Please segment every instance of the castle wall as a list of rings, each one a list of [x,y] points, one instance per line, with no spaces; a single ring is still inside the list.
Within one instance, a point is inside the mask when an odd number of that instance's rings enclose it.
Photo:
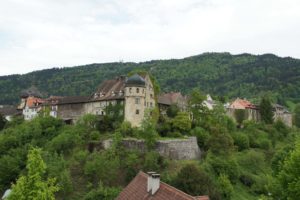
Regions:
[[[274,115],[274,121],[280,120],[286,125],[290,127],[292,127],[293,123],[292,114],[290,113],[281,113],[275,112]]]
[[[155,149],[160,155],[165,157],[168,158],[176,160],[187,160],[200,159],[201,157],[201,152],[199,147],[198,146],[196,137],[190,137],[186,139],[178,139],[160,140],[156,142],[156,146]],[[146,145],[144,141],[145,140],[131,139],[123,139],[122,143],[125,148],[128,149],[133,150],[137,150],[141,152],[146,152]],[[106,149],[110,148],[112,144],[112,140],[105,140],[102,144],[102,148]]]
[[[242,109],[245,110],[246,114],[245,113],[246,117],[245,120],[252,120],[257,122],[260,121],[260,115],[259,110],[249,109]],[[231,108],[227,108],[226,113],[228,116],[235,120],[236,120],[235,117],[235,110],[239,110],[237,109]]]
[[[77,104],[68,104],[58,105],[57,116],[62,119],[65,120],[69,120],[69,119],[73,121],[74,122],[76,122],[79,118],[85,114],[85,107],[84,103],[79,103]]]

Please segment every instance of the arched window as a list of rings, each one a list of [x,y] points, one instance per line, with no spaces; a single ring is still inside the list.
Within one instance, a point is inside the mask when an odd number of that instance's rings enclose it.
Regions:
[[[136,88],[136,93],[139,93],[139,88]]]

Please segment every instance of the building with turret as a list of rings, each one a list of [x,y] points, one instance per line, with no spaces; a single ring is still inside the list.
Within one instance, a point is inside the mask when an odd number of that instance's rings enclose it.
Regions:
[[[132,126],[136,127],[140,126],[144,118],[146,110],[154,109],[156,105],[153,84],[148,74],[143,75],[135,74],[129,77],[121,76],[109,80],[105,80],[92,95],[88,96],[72,97],[60,97],[55,103],[51,102],[51,109],[55,107],[56,116],[70,123],[74,123],[82,116],[86,114],[92,114],[100,116],[106,115],[107,110],[106,108],[110,105],[114,106],[117,105],[121,105],[122,109],[120,113],[124,115],[124,121],[130,122]]]

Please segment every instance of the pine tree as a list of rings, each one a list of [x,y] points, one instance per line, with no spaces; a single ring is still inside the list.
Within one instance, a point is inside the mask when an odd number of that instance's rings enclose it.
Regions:
[[[41,156],[41,149],[34,148],[29,151],[27,164],[26,167],[27,171],[27,175],[21,177],[17,180],[16,184],[12,186],[12,192],[9,196],[7,200],[56,200],[54,195],[59,189],[55,183],[55,179],[51,179],[43,180],[43,175],[45,175],[46,166]]]
[[[267,97],[263,97],[260,104],[260,108],[261,120],[267,124],[272,124],[273,122],[273,109],[270,99]]]

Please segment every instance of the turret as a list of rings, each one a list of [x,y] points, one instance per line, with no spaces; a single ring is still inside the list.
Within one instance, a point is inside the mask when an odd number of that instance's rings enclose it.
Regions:
[[[126,121],[130,122],[132,126],[136,127],[140,126],[144,118],[145,108],[145,104],[146,104],[145,100],[146,94],[145,96],[146,83],[144,79],[140,76],[137,74],[134,75],[128,78],[125,84],[125,121]]]

